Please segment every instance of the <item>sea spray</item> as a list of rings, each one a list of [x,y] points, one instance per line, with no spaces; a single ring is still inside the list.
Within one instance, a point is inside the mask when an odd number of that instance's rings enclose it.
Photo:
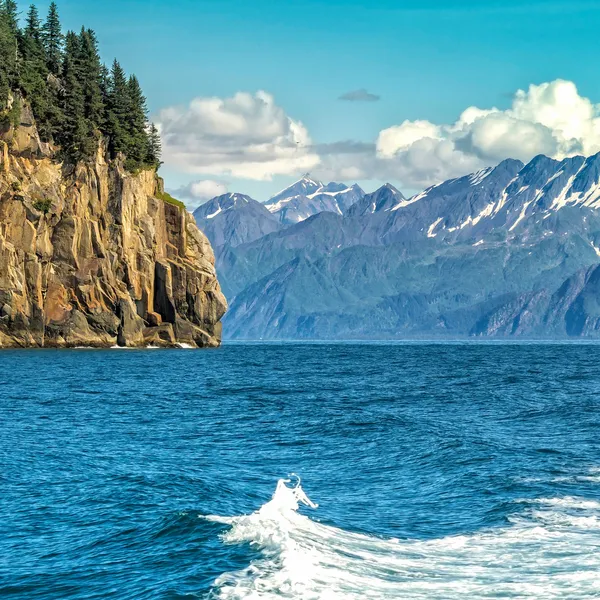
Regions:
[[[321,524],[298,512],[301,504],[316,508],[298,482],[291,488],[288,480],[279,480],[273,498],[254,513],[239,517],[207,517],[232,527],[221,537],[226,544],[248,544],[260,550],[262,556],[243,570],[223,574],[215,581],[211,596],[228,600],[292,598],[307,600],[412,599],[451,598],[592,598],[600,595],[600,503],[586,498],[564,497],[516,500],[509,526],[431,540],[411,540],[381,539]]]

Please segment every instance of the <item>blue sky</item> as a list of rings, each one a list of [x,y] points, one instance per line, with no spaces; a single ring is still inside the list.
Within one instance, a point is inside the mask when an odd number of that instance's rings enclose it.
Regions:
[[[197,97],[229,98],[238,92],[266,91],[291,119],[302,122],[314,144],[356,141],[374,145],[380,131],[408,121],[425,120],[435,124],[453,124],[466,107],[509,109],[514,92],[536,84],[562,79],[574,82],[581,96],[599,102],[600,94],[597,61],[600,2],[507,1],[354,1],[183,0],[170,2],[155,0],[57,0],[64,27],[77,29],[83,24],[97,30],[103,57],[108,63],[116,55],[128,72],[136,72],[146,92],[150,112],[155,115],[168,106],[184,106]],[[163,171],[168,187],[175,188],[194,180],[209,178],[226,183],[228,189],[247,192],[262,200],[296,177],[293,171],[260,181],[216,171],[209,165],[204,172],[194,172],[167,158]],[[337,99],[344,93],[364,88],[381,99],[375,102],[350,102]],[[391,168],[383,173],[398,186],[417,189],[419,179],[394,173]],[[383,180],[381,172],[360,171],[364,187],[373,188]],[[37,4],[44,13],[48,2]]]

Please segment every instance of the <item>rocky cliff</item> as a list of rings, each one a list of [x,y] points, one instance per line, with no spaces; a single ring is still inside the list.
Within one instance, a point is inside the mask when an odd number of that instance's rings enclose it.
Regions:
[[[24,106],[20,126],[15,129],[7,126],[0,133],[0,347],[143,346],[147,345],[172,346],[183,344],[201,347],[219,345],[221,337],[221,319],[227,307],[216,276],[213,251],[207,239],[197,228],[192,217],[185,209],[168,200],[154,171],[146,170],[134,175],[126,172],[120,160],[107,162],[103,148],[99,148],[95,162],[73,166],[62,164],[55,159],[52,148],[41,142],[29,110]]]

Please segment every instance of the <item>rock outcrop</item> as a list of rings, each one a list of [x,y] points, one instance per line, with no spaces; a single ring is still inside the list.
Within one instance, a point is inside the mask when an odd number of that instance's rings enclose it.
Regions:
[[[25,105],[19,128],[0,131],[0,347],[143,346],[147,345],[172,346],[183,344],[200,347],[217,346],[221,338],[221,318],[228,307],[216,276],[213,251],[206,237],[197,228],[191,214],[165,196],[160,178],[151,169],[130,175],[123,167],[122,161],[106,161],[104,149],[100,147],[95,162],[74,166],[62,164],[54,158],[52,148],[41,142],[29,110]]]

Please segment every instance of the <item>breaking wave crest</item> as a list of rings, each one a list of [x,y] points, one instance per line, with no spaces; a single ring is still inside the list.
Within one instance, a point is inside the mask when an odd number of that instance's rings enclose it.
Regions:
[[[284,598],[314,600],[470,598],[534,598],[539,599],[600,597],[600,502],[576,497],[548,498],[517,501],[509,526],[474,533],[429,540],[380,539],[319,523],[298,512],[300,504],[317,508],[304,492],[298,479],[294,484],[289,480],[280,480],[272,499],[251,515],[235,517],[206,517],[231,527],[222,537],[226,544],[249,544],[260,552],[260,557],[243,570],[225,573],[214,582],[211,598],[250,600]]]

